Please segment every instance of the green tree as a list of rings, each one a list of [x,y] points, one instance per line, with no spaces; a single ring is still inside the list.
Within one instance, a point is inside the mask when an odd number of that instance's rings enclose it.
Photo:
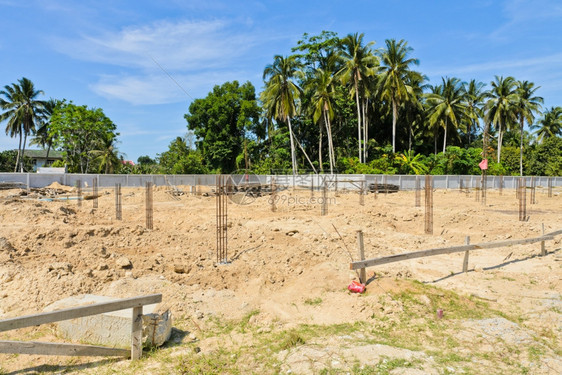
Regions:
[[[406,174],[414,174],[418,175],[427,173],[428,169],[423,160],[423,156],[420,154],[416,154],[410,150],[406,152],[395,156],[395,160],[399,165],[399,172]]]
[[[0,96],[5,97],[0,99],[0,109],[5,110],[0,115],[0,122],[7,120],[6,134],[12,137],[19,136],[18,154],[14,170],[16,172],[22,155],[24,155],[27,138],[30,133],[34,131],[36,123],[45,104],[44,102],[37,99],[39,95],[44,94],[42,90],[36,90],[32,81],[24,77],[19,79],[17,84],[7,85],[0,92]],[[23,173],[23,163],[20,163],[20,169]],[[23,148],[22,145],[22,136],[23,138]]]
[[[501,163],[501,149],[503,141],[503,133],[506,127],[516,121],[516,110],[515,105],[517,96],[516,93],[516,83],[514,78],[510,76],[505,78],[502,76],[495,76],[495,81],[491,81],[491,90],[488,94],[488,99],[485,106],[486,112],[486,117],[485,121],[490,124],[495,124],[498,133],[497,140],[497,162]]]
[[[41,113],[41,117],[39,121],[39,126],[36,131],[34,136],[29,144],[37,145],[44,149],[45,147],[47,148],[46,159],[48,159],[50,151],[52,147],[53,142],[52,138],[49,133],[50,126],[51,122],[51,117],[54,112],[60,101],[52,98],[44,102],[44,107]]]
[[[14,150],[7,150],[0,153],[0,172],[9,172],[13,171],[13,167],[18,157],[18,151]],[[23,156],[22,161],[24,165],[24,170],[32,170],[33,168],[32,159],[27,156]]]
[[[518,81],[516,91],[515,107],[516,115],[518,116],[520,125],[519,132],[520,130],[520,161],[519,165],[520,169],[520,176],[523,176],[523,147],[524,123],[525,119],[530,127],[534,121],[534,113],[539,111],[543,102],[543,98],[538,96],[534,96],[539,87],[534,87],[534,83],[527,81]]]
[[[444,129],[443,152],[446,153],[447,137],[447,131],[450,123],[455,129],[458,128],[460,122],[465,115],[465,107],[463,103],[463,85],[458,78],[442,78],[442,83],[434,93],[428,94],[429,116],[429,121],[431,125],[441,124]]]
[[[364,92],[364,88],[360,87],[362,80],[371,75],[376,74],[374,68],[378,65],[378,61],[371,51],[371,47],[375,42],[370,42],[364,45],[363,43],[364,33],[348,34],[342,41],[342,48],[341,55],[345,64],[338,73],[344,85],[350,83],[350,93],[355,96],[357,115],[359,161],[364,162],[364,154],[363,147],[367,146],[364,144],[365,130],[365,118],[362,116],[363,100],[360,96],[361,92]]]
[[[267,79],[265,89],[261,95],[261,100],[266,109],[267,117],[276,119],[284,122],[288,125],[291,151],[291,160],[293,175],[297,175],[297,166],[294,142],[294,135],[291,123],[291,118],[295,116],[298,111],[297,102],[303,90],[293,80],[302,76],[301,65],[295,56],[284,57],[279,55],[275,55],[273,64],[266,66],[263,75],[263,80]]]
[[[106,133],[101,135],[99,142],[96,142],[98,145],[97,149],[89,151],[93,158],[92,160],[92,164],[97,164],[97,173],[114,174],[121,164],[121,161],[119,153],[116,146],[117,140],[113,133]]]
[[[53,140],[53,146],[60,149],[62,152],[64,160],[68,167],[69,172],[74,173],[89,173],[92,161],[97,156],[91,151],[104,149],[104,145],[110,145],[120,133],[116,133],[116,125],[105,115],[101,109],[88,109],[86,105],[81,106],[75,105],[71,102],[62,102],[55,110],[51,118],[51,126],[49,131],[49,135]]]
[[[259,109],[256,100],[254,87],[249,81],[241,85],[236,81],[216,85],[206,98],[194,100],[189,107],[189,113],[184,116],[187,122],[188,129],[192,131],[197,138],[196,145],[208,167],[223,172],[230,172],[236,170],[236,159],[244,150],[245,138],[250,137],[256,137],[256,129],[259,125]]]
[[[413,93],[412,87],[408,83],[408,77],[411,65],[419,65],[419,60],[407,57],[413,50],[403,39],[398,42],[392,38],[385,41],[386,48],[379,52],[381,63],[381,76],[379,82],[379,90],[383,99],[391,103],[392,107],[392,142],[393,152],[396,152],[396,126],[398,115],[398,110],[401,102],[407,100],[412,97]]]
[[[482,109],[486,95],[484,91],[485,84],[472,79],[467,83],[464,84],[464,96],[463,100],[465,108],[466,120],[467,147],[470,145],[472,132],[476,130],[477,124],[484,114]]]
[[[531,128],[536,130],[534,134],[536,135],[539,142],[543,142],[544,140],[558,136],[562,136],[562,107],[558,106],[559,107],[552,107],[544,112],[543,115],[537,124],[533,125]]]
[[[204,162],[200,152],[190,149],[185,141],[182,137],[178,137],[170,143],[168,150],[157,156],[157,159],[163,172],[167,174],[203,174],[208,173],[208,170],[204,164]]]

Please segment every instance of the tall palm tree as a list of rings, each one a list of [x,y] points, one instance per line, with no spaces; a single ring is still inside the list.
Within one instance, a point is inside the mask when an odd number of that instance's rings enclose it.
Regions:
[[[334,89],[334,78],[331,71],[317,68],[313,77],[309,82],[307,87],[312,93],[313,117],[313,121],[319,123],[321,128],[322,121],[325,124],[328,141],[328,145],[330,169],[330,173],[333,174],[333,168],[335,164],[335,160],[332,136],[331,121],[334,117],[333,103],[335,94]],[[321,142],[320,145],[319,150],[320,160],[321,158]],[[322,131],[320,130],[320,141],[322,138]]]
[[[98,169],[98,173],[103,173],[107,174],[114,173],[117,167],[120,165],[121,161],[119,157],[119,153],[116,146],[116,139],[113,133],[105,133],[99,142],[98,149],[90,151],[94,161],[98,162],[99,166]]]
[[[502,76],[495,76],[495,81],[490,82],[492,87],[488,95],[488,99],[485,105],[486,113],[486,121],[490,124],[495,124],[498,132],[497,162],[501,162],[501,149],[502,145],[504,128],[516,120],[516,113],[514,105],[516,101],[516,83],[514,78],[510,76],[505,78]]]
[[[523,176],[523,131],[525,119],[529,127],[534,121],[534,113],[539,111],[543,102],[543,98],[538,96],[534,96],[536,91],[541,87],[534,87],[534,83],[527,81],[518,81],[516,91],[516,101],[515,106],[517,115],[519,119],[520,129],[520,176]]]
[[[38,95],[43,94],[43,90],[36,90],[32,81],[24,77],[19,79],[17,84],[7,85],[0,92],[0,96],[5,97],[0,99],[0,108],[6,111],[0,114],[0,122],[7,120],[6,134],[12,137],[19,136],[19,141],[18,154],[14,171],[16,172],[25,151],[25,147],[28,135],[35,129],[35,125],[45,104],[43,101],[37,100]],[[20,167],[23,172],[23,162]],[[23,138],[23,148],[22,145],[22,136]]]
[[[297,167],[294,142],[294,137],[291,124],[291,118],[297,114],[298,109],[297,102],[303,90],[292,80],[303,76],[300,70],[300,64],[295,56],[284,57],[279,55],[275,55],[273,64],[267,65],[262,76],[264,80],[268,79],[265,89],[261,95],[261,100],[267,108],[268,116],[287,123],[289,130],[291,153],[291,158],[293,175],[297,175]]]
[[[482,108],[484,101],[486,95],[484,91],[485,83],[479,82],[473,79],[464,85],[464,104],[466,108],[466,120],[467,148],[470,144],[471,139],[470,139],[472,130],[478,126],[479,119],[483,118],[483,113]]]
[[[43,148],[47,147],[46,159],[48,159],[49,155],[53,142],[52,135],[49,134],[51,117],[60,101],[52,98],[44,102],[44,107],[41,114],[41,117],[39,121],[39,126],[36,131],[33,139],[31,140],[30,144],[37,145]]]
[[[443,154],[446,150],[447,138],[447,132],[449,125],[453,125],[455,129],[458,128],[459,124],[465,115],[465,107],[463,103],[463,85],[459,78],[442,78],[442,83],[434,93],[428,94],[429,116],[429,123],[435,126],[438,123],[442,125],[444,129]]]
[[[379,88],[382,98],[391,102],[393,115],[392,124],[392,144],[393,152],[396,152],[396,125],[400,103],[412,97],[412,88],[408,83],[408,76],[411,65],[419,65],[419,60],[407,57],[414,50],[403,40],[396,42],[395,38],[385,40],[386,48],[378,52],[381,59],[381,76],[379,82]]]
[[[342,48],[341,55],[344,61],[344,65],[338,73],[344,85],[351,83],[350,88],[350,93],[355,96],[357,113],[358,127],[358,143],[359,161],[363,162],[364,153],[362,150],[363,146],[365,121],[362,115],[363,109],[362,97],[360,99],[361,89],[361,82],[366,77],[374,74],[373,68],[378,64],[377,58],[373,55],[370,47],[375,43],[371,42],[364,44],[363,40],[364,34],[356,33],[347,35],[342,41]]]
[[[562,107],[558,106],[559,107],[552,107],[546,110],[543,115],[540,119],[537,124],[531,127],[537,130],[533,133],[537,135],[537,139],[540,143],[545,139],[558,136],[562,136]]]

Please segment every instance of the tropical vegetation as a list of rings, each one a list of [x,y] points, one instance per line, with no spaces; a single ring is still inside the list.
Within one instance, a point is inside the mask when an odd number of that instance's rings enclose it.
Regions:
[[[481,174],[478,165],[483,158],[489,160],[489,174],[523,175],[562,175],[562,106],[543,108],[544,100],[540,95],[540,87],[527,80],[519,80],[511,76],[497,75],[488,83],[448,75],[434,84],[416,68],[420,65],[414,50],[405,40],[386,39],[379,48],[362,33],[354,33],[341,37],[336,32],[324,31],[317,35],[304,34],[288,55],[275,55],[263,71],[263,90],[258,93],[252,83],[226,82],[213,88],[205,98],[195,99],[185,113],[188,133],[173,139],[168,148],[154,158],[142,155],[135,165],[124,163],[124,156],[118,151],[117,126],[98,109],[75,105],[63,99],[39,100],[44,91],[36,89],[28,77],[7,85],[0,92],[0,119],[8,136],[19,138],[19,147],[6,161],[15,156],[10,170],[26,170],[20,156],[24,153],[28,137],[32,137],[31,144],[50,150],[63,151],[64,162],[70,172],[124,173],[229,173],[239,169],[259,173],[330,173]]]

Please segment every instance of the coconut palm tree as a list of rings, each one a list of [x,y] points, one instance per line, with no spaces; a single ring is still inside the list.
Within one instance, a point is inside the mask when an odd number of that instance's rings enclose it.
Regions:
[[[457,128],[462,120],[466,115],[465,113],[466,109],[463,103],[463,83],[457,78],[442,78],[442,85],[438,86],[434,93],[428,94],[427,99],[429,107],[429,121],[431,125],[441,124],[444,129],[443,154],[446,150],[447,138],[447,132],[449,124]]]
[[[419,60],[407,57],[414,50],[403,40],[396,42],[395,38],[385,40],[386,48],[377,52],[381,60],[381,74],[379,82],[379,90],[383,99],[391,103],[393,116],[392,123],[392,144],[393,152],[396,152],[396,124],[398,116],[398,110],[402,102],[407,100],[413,96],[413,92],[412,88],[408,83],[408,76],[411,65],[419,65]]]
[[[326,128],[328,143],[330,169],[330,173],[333,174],[333,168],[335,164],[335,160],[332,136],[331,121],[334,117],[333,103],[334,99],[334,77],[330,71],[319,68],[315,72],[313,77],[308,83],[307,89],[312,92],[313,120],[314,122],[318,122],[320,126],[319,157],[321,161],[322,149],[321,143],[322,137],[321,123],[324,123]]]
[[[363,99],[361,96],[361,86],[362,80],[366,77],[374,74],[373,68],[378,65],[378,60],[372,52],[370,48],[375,42],[363,43],[364,33],[348,34],[342,41],[342,46],[341,55],[344,62],[342,69],[337,73],[344,85],[350,84],[350,94],[355,96],[357,113],[358,127],[358,143],[359,161],[364,162],[364,152],[362,151],[365,131],[363,130],[365,125],[362,114],[363,110]]]
[[[19,79],[17,84],[7,85],[0,92],[0,96],[5,97],[0,99],[0,108],[6,111],[0,114],[0,122],[7,120],[6,134],[12,137],[19,136],[19,141],[18,154],[14,171],[16,171],[25,151],[25,146],[27,141],[27,137],[35,128],[35,124],[44,106],[44,102],[36,99],[40,94],[44,94],[42,90],[36,90],[33,83],[26,77]],[[23,162],[20,167],[23,172]],[[22,135],[23,137],[23,148],[22,145]]]
[[[504,128],[516,121],[516,110],[515,106],[516,100],[516,83],[514,78],[510,76],[505,78],[502,76],[495,76],[495,81],[490,82],[492,87],[488,95],[488,99],[485,105],[485,120],[490,124],[495,124],[498,132],[497,162],[501,162],[501,149],[502,145]]]
[[[472,130],[478,126],[479,119],[483,118],[483,112],[482,108],[486,95],[484,91],[485,84],[472,79],[468,83],[464,85],[464,104],[466,108],[466,123],[467,145],[469,147],[471,139],[470,139]]]
[[[39,121],[39,126],[36,131],[34,136],[30,142],[30,144],[37,145],[43,148],[47,147],[46,159],[48,159],[49,155],[53,142],[52,135],[49,134],[50,126],[50,121],[51,117],[60,101],[52,98],[44,102],[44,107],[42,111],[40,120]]]
[[[268,116],[287,123],[289,130],[293,176],[297,174],[297,167],[293,132],[291,124],[291,118],[297,114],[298,108],[297,103],[302,92],[302,90],[293,80],[302,76],[301,68],[300,64],[295,56],[284,57],[279,55],[275,55],[273,64],[267,65],[262,76],[264,80],[268,79],[265,89],[261,95],[261,100],[264,104],[267,110]]]
[[[543,115],[540,119],[537,124],[530,127],[533,129],[537,130],[533,133],[537,136],[537,140],[540,142],[548,138],[559,136],[562,136],[562,107],[558,106],[559,107],[552,107],[546,110]]]
[[[527,81],[518,81],[516,91],[516,101],[515,103],[516,113],[519,119],[520,129],[520,176],[523,176],[523,131],[525,119],[529,127],[534,121],[534,113],[539,111],[543,102],[543,98],[538,96],[534,96],[536,91],[541,87],[534,87],[534,83]]]
[[[116,139],[114,133],[108,132],[110,133],[105,133],[99,141],[98,149],[90,151],[90,153],[94,161],[98,163],[98,173],[103,173],[107,174],[114,173],[117,167],[120,165],[121,161],[119,153],[116,146]]]

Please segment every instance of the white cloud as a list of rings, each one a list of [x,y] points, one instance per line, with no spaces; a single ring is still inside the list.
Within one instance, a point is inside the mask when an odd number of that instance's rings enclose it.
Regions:
[[[179,70],[219,68],[228,66],[232,60],[244,54],[257,43],[257,36],[251,32],[235,31],[235,27],[240,26],[222,20],[190,21],[183,20],[178,22],[160,21],[144,26],[130,26],[116,32],[108,32],[102,35],[86,36],[76,40],[57,38],[54,43],[57,50],[74,58],[130,68],[134,67],[152,70],[157,68],[152,57],[168,70]]]

